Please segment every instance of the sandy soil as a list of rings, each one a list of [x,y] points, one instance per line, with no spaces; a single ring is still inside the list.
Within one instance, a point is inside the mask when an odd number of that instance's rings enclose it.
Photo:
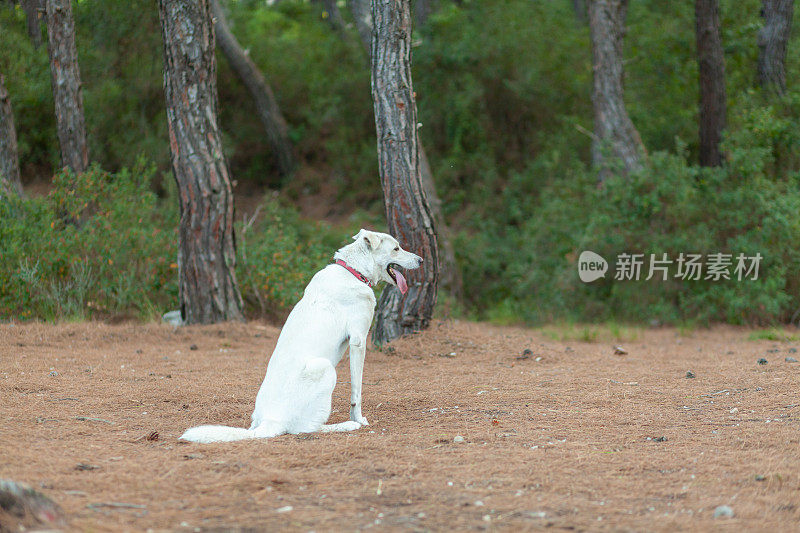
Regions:
[[[585,342],[557,340],[536,330],[447,321],[423,334],[396,342],[389,351],[369,351],[365,373],[364,413],[372,425],[350,434],[283,436],[271,440],[212,445],[186,444],[176,440],[185,428],[206,422],[246,426],[278,328],[256,323],[179,329],[158,325],[0,325],[0,477],[30,483],[64,507],[70,529],[98,531],[330,530],[522,530],[553,529],[645,531],[704,530],[797,531],[800,517],[800,363],[784,362],[800,342],[748,341],[748,331],[730,328],[684,333],[669,329],[643,330],[623,345],[629,354],[615,356],[612,341]],[[332,421],[347,419],[349,380],[346,364],[340,365]],[[718,505],[731,506],[734,518],[713,518]]]

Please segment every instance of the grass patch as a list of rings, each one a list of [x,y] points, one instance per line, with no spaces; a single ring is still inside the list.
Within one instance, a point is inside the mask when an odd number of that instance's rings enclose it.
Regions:
[[[594,325],[570,323],[555,324],[539,328],[541,334],[553,340],[560,341],[573,341],[590,343],[601,342],[630,342],[638,340],[641,333],[641,327],[625,325],[610,321],[605,323]]]
[[[748,340],[752,341],[765,340],[787,342],[800,341],[800,335],[786,332],[787,331],[777,328],[772,328],[770,329],[759,330],[751,332],[748,336]]]

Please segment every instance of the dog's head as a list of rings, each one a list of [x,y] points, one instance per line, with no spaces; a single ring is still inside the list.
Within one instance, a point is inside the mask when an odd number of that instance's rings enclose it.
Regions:
[[[396,239],[388,234],[361,229],[353,238],[356,242],[365,247],[375,264],[373,271],[379,275],[377,281],[383,280],[396,286],[404,295],[409,288],[401,269],[416,269],[422,264],[423,259],[415,254],[402,249]]]

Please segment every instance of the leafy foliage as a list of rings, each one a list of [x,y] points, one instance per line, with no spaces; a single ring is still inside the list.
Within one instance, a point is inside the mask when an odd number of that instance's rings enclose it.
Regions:
[[[14,199],[0,203],[0,317],[79,318],[133,313],[142,317],[148,317],[178,295],[175,268],[177,225],[176,201],[162,202],[150,191],[154,168],[141,163],[131,171],[124,170],[114,176],[96,167],[78,176],[65,172],[55,175],[52,192],[44,198]]]
[[[592,68],[588,26],[574,17],[571,2],[466,0],[444,3],[413,36],[413,67],[421,136],[454,237],[465,286],[463,307],[473,316],[501,321],[627,319],[631,320],[765,322],[790,319],[800,305],[797,252],[800,155],[800,17],[796,17],[787,56],[788,94],[778,99],[755,89],[759,0],[721,1],[728,101],[727,166],[710,171],[697,167],[697,74],[692,3],[647,1],[630,3],[624,47],[626,107],[650,154],[645,170],[628,180],[612,178],[600,189],[590,165]],[[100,164],[84,176],[58,175],[51,196],[2,204],[0,315],[53,317],[109,313],[149,314],[175,305],[175,206],[170,181],[159,178],[169,170],[169,147],[163,102],[161,37],[156,6],[149,0],[83,0],[74,4],[91,158]],[[218,63],[221,126],[230,166],[238,182],[283,192],[288,199],[315,193],[371,222],[382,217],[383,207],[377,171],[368,60],[345,5],[340,6],[349,25],[342,38],[323,21],[320,4],[299,0],[229,0],[225,2],[231,29],[270,82],[287,121],[300,163],[296,175],[280,179],[249,96],[221,56]],[[237,223],[240,287],[252,311],[275,313],[292,304],[308,279],[350,232],[304,220],[293,208],[269,198],[255,223]],[[48,180],[59,163],[46,46],[34,51],[26,35],[23,10],[0,8],[0,62],[15,112],[24,177]],[[765,258],[759,282],[578,282],[575,261],[584,248],[612,257],[620,253],[761,253]],[[156,169],[136,164],[143,153]],[[71,197],[67,181],[79,186]]]
[[[237,253],[237,276],[244,299],[255,309],[264,314],[278,314],[294,305],[315,272],[331,262],[334,251],[344,245],[341,233],[321,223],[304,221],[293,208],[282,206],[275,198],[267,198],[261,207],[258,216],[237,225],[238,246]]]

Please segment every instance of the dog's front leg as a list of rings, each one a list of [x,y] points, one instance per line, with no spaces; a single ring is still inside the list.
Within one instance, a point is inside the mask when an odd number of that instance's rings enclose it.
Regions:
[[[363,425],[368,425],[368,420],[361,414],[361,397],[363,373],[363,369],[366,353],[366,336],[352,336],[349,342],[349,353],[351,384],[351,393],[350,420],[357,422]]]

